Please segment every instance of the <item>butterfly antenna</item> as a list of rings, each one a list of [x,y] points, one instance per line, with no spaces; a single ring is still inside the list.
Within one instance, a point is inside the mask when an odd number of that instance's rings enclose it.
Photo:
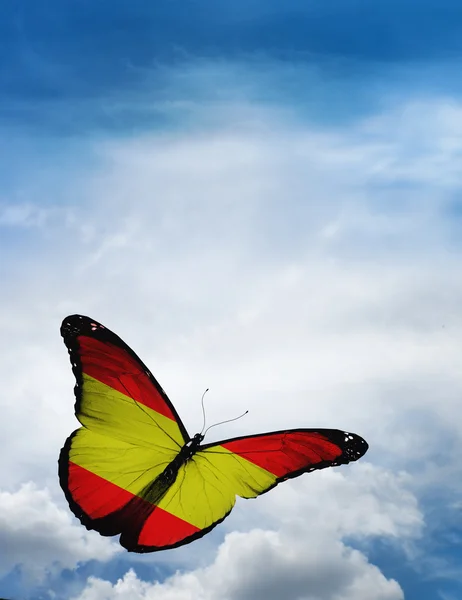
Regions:
[[[235,421],[245,416],[249,411],[247,410],[239,416],[231,419],[216,423],[208,427],[203,434],[205,438],[206,433],[210,430],[210,429],[219,425]]]
[[[207,388],[204,392],[202,396],[201,403],[203,415],[203,426],[201,430],[201,435],[205,427],[206,421],[205,409],[204,404],[204,399],[205,395],[209,390],[209,388]]]

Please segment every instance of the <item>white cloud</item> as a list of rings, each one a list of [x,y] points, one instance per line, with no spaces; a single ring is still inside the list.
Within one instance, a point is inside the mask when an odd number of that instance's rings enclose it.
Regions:
[[[401,600],[405,597],[397,582],[385,578],[378,568],[368,562],[365,555],[342,541],[343,537],[352,535],[363,540],[375,535],[397,537],[401,546],[421,534],[422,518],[414,496],[407,490],[407,476],[393,474],[366,464],[362,468],[321,474],[284,485],[257,502],[241,503],[242,512],[249,508],[253,524],[258,523],[260,506],[267,515],[267,523],[272,529],[255,528],[244,533],[234,532],[227,534],[213,562],[208,566],[189,571],[179,572],[162,583],[151,583],[139,580],[131,570],[115,584],[91,577],[84,591],[79,595],[78,600],[108,600],[113,598],[139,600],[212,600],[219,597],[225,600],[278,600],[283,597],[289,600]]]
[[[295,543],[274,532],[254,530],[246,534],[230,533],[219,550],[215,563],[209,568],[186,574],[178,574],[161,584],[151,584],[139,580],[131,570],[114,585],[92,577],[78,600],[154,600],[212,600],[218,597],[228,600],[278,600],[283,597],[289,600],[404,600],[404,595],[396,581],[386,579],[375,566],[369,564],[361,553],[332,540],[318,541],[311,546]]]
[[[79,562],[84,562],[93,559],[106,561],[112,558],[120,548],[108,540],[80,526],[67,510],[63,510],[54,503],[48,490],[38,488],[34,483],[25,483],[15,492],[0,491],[0,577],[6,574],[15,566],[19,566],[28,577],[39,581],[54,569],[75,568]]]
[[[218,597],[224,600],[326,600],[404,600],[403,592],[397,582],[384,577],[377,567],[369,563],[365,555],[350,545],[353,538],[361,542],[380,536],[398,544],[401,549],[411,549],[422,533],[424,522],[416,498],[410,490],[412,477],[405,473],[395,474],[365,462],[341,469],[326,471],[288,482],[255,501],[240,501],[235,509],[237,518],[232,518],[231,528],[245,530],[229,532],[213,560],[208,565],[181,571],[161,583],[141,581],[132,570],[114,584],[97,578],[89,578],[87,586],[76,600],[107,600],[111,599],[150,600],[211,600]]]
[[[289,527],[294,527],[294,532],[305,527],[308,535],[312,525],[322,523],[322,531],[337,536],[355,536],[359,538],[379,536],[398,539],[414,539],[420,536],[424,524],[417,500],[412,491],[414,477],[404,472],[395,474],[385,469],[373,465],[365,459],[361,462],[338,469],[334,469],[303,477],[280,486],[273,493],[259,499],[259,510]]]

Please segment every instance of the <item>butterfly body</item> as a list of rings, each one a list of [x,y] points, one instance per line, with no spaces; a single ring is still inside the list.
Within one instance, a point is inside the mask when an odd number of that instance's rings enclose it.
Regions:
[[[159,476],[159,479],[170,485],[176,480],[180,468],[188,462],[200,448],[200,444],[204,437],[202,434],[196,434],[192,439],[183,446],[177,455]]]
[[[61,334],[68,349],[75,378],[75,413],[82,426],[67,439],[59,458],[60,483],[72,511],[88,529],[93,529],[104,535],[120,535],[120,543],[130,551],[149,552],[180,546],[204,535],[225,519],[232,509],[237,497],[254,498],[282,482],[308,472],[355,461],[367,451],[368,445],[360,436],[336,429],[292,429],[240,437],[204,444],[201,432],[190,437],[174,407],[155,378],[134,352],[115,334],[90,318],[73,314],[62,321]]]

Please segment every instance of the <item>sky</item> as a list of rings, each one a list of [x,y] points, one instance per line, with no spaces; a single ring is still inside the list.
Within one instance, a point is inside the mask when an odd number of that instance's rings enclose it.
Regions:
[[[3,0],[0,27],[0,395],[0,597],[17,600],[458,600],[462,594],[462,417],[461,409],[462,281],[462,86],[460,82],[462,7],[456,0],[309,0],[219,2],[210,0],[66,0]],[[93,317],[120,335],[148,365],[173,402],[191,436],[202,428],[201,394],[207,387],[206,414],[210,424],[250,411],[243,419],[213,429],[205,440],[297,427],[329,427],[355,432],[368,440],[369,452],[357,463],[300,476],[255,500],[239,499],[230,516],[204,538],[181,548],[145,555],[128,554],[116,541],[86,530],[70,511],[57,478],[59,450],[75,427],[73,377],[58,327],[73,312]]]

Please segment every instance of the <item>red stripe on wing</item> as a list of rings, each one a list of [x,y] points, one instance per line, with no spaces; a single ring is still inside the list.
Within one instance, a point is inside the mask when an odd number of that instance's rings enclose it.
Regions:
[[[158,507],[156,508],[147,519],[140,533],[138,542],[140,546],[153,546],[160,547],[177,545],[181,540],[199,533],[200,529],[189,523]]]
[[[251,436],[230,441],[220,444],[225,448],[272,473],[278,477],[283,477],[289,473],[309,468],[325,461],[333,461],[342,455],[342,450],[339,446],[317,432],[303,432],[283,432],[263,435]]]
[[[126,505],[135,495],[84,468],[74,463],[69,462],[68,479],[68,489],[73,499],[91,519],[96,519],[104,517]]]
[[[102,519],[101,531],[110,526],[111,534],[122,533],[129,542],[129,550],[136,550],[136,546],[161,548],[165,546],[172,546],[184,539],[193,536],[199,532],[199,528],[152,504],[80,466],[69,461],[68,482],[68,488],[74,502],[93,520]],[[119,528],[115,522],[119,520]],[[95,522],[95,528],[100,529]],[[112,514],[114,519],[109,520]]]
[[[138,402],[175,421],[176,418],[160,392],[156,388],[145,371],[140,366],[126,351],[108,342],[104,342],[81,334],[78,338],[80,349],[80,357],[83,373],[118,391],[132,398]]]

